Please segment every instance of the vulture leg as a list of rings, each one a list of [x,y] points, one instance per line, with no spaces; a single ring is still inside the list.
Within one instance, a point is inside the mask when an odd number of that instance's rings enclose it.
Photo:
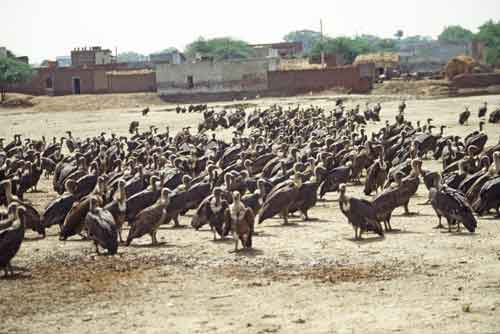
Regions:
[[[96,250],[96,252],[99,256],[100,254],[99,247],[97,242],[95,240],[94,242]]]
[[[213,240],[216,241],[217,239],[217,237],[215,229],[211,226],[211,229],[213,233]]]
[[[234,253],[238,252],[238,246],[239,240],[238,236],[234,230],[233,229],[232,235],[234,242],[235,246],[234,251],[230,251],[230,253],[231,253],[235,252]]]
[[[287,225],[289,224],[288,219],[288,208],[285,208],[282,212],[282,214],[284,221],[283,225]]]
[[[392,227],[390,221],[390,219],[387,219],[387,224],[386,231],[392,231]]]
[[[118,228],[118,232],[119,242],[122,243],[123,243],[122,232],[122,226],[121,224]]]
[[[158,241],[157,243],[156,235],[156,231],[152,231],[150,235],[151,235],[152,243],[152,245],[157,245]]]
[[[458,221],[456,221],[457,225],[457,232],[460,233],[461,231],[460,222]]]
[[[358,227],[353,225],[354,233],[354,239],[357,240],[359,239],[358,234]]]
[[[89,238],[87,236],[83,234],[83,232],[79,233],[78,235],[82,237],[82,240],[86,240]]]
[[[447,233],[451,233],[451,228],[452,222],[448,217],[447,219],[448,227],[448,231],[445,232]]]
[[[410,202],[408,202],[404,204],[404,215],[406,216],[410,216],[415,215],[418,213],[410,212],[408,207],[409,203]]]
[[[500,203],[496,208],[496,216],[497,218],[500,217]]]
[[[441,221],[442,219],[441,215],[438,215],[439,223],[438,225],[433,228],[436,229],[441,229],[445,227],[443,226]]]
[[[303,220],[305,221],[309,221],[308,213],[306,209],[305,211],[301,212],[303,213]]]

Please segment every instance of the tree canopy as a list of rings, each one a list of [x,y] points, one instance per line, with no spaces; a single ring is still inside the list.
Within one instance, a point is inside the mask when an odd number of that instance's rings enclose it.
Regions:
[[[485,43],[487,47],[486,52],[486,62],[492,65],[496,65],[500,64],[500,21],[496,22],[490,20],[486,22],[486,23],[479,27],[479,31],[477,34],[477,38]]]
[[[25,63],[20,62],[10,57],[0,57],[0,103],[4,101],[5,94],[6,88],[13,84],[23,83],[29,80],[33,76],[33,71],[30,65]]]
[[[454,26],[449,26],[445,27],[441,34],[438,37],[439,41],[443,42],[454,43],[460,43],[467,42],[471,41],[474,35],[470,30],[466,29],[461,26],[457,25],[452,25]]]
[[[118,61],[121,62],[138,62],[145,61],[149,58],[147,56],[133,51],[129,51],[127,52],[123,52],[118,54]]]
[[[378,52],[391,52],[397,50],[396,41],[391,39],[383,39],[376,36],[368,35],[363,35],[352,38],[348,37],[324,38],[323,43],[319,41],[315,44],[311,52],[311,56],[318,56],[321,52],[341,54],[347,63],[352,63],[359,54]]]
[[[340,37],[335,38],[324,38],[322,43],[321,40],[315,44],[312,50],[311,55],[316,56],[322,52],[327,53],[334,53],[343,55],[345,62],[352,63],[358,54],[371,52],[370,46],[365,40],[360,38]]]
[[[191,43],[186,47],[185,52],[188,56],[194,57],[198,55],[205,57],[209,57],[217,60],[240,59],[249,58],[254,55],[254,50],[249,44],[244,41],[234,39],[227,37],[208,39],[201,38]]]
[[[308,30],[299,30],[290,32],[283,37],[283,40],[287,42],[301,42],[303,46],[304,53],[308,53],[312,50],[314,46],[321,38],[321,33],[316,31]]]

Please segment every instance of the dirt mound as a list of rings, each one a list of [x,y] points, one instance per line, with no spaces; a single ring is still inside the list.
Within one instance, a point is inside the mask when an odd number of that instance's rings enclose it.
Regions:
[[[413,81],[393,80],[387,81],[380,84],[376,84],[372,92],[373,95],[401,95],[421,97],[443,97],[453,95],[453,90],[450,86],[449,82],[444,80],[427,80]]]
[[[6,109],[14,107],[32,108],[31,111],[38,112],[77,111],[103,110],[110,109],[143,108],[147,106],[166,105],[159,97],[156,93],[132,93],[128,94],[73,95],[50,97],[52,96],[34,96],[19,94],[7,94],[7,101],[0,106]]]
[[[0,108],[29,108],[34,106],[35,105],[34,100],[33,102],[34,97],[29,95],[15,94],[8,94],[5,99],[3,103],[0,104]]]
[[[446,65],[444,70],[447,78],[451,80],[456,76],[461,74],[470,73],[482,73],[489,72],[489,69],[481,65],[477,62],[471,57],[461,55],[463,56],[458,56],[451,59]]]

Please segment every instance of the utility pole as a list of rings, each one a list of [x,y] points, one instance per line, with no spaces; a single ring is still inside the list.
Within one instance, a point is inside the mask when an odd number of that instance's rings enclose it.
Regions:
[[[320,19],[320,33],[321,51],[321,66],[323,67],[325,66],[324,51],[324,45],[323,32],[323,28],[322,19]]]

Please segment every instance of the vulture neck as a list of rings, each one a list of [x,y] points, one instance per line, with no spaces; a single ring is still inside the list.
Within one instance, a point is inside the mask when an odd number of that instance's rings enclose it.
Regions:
[[[349,197],[345,194],[345,190],[340,193],[339,199],[339,203],[340,207],[343,212],[348,212],[350,208],[349,203]]]
[[[500,175],[500,156],[496,156],[498,157],[495,157],[495,171],[497,175]]]

